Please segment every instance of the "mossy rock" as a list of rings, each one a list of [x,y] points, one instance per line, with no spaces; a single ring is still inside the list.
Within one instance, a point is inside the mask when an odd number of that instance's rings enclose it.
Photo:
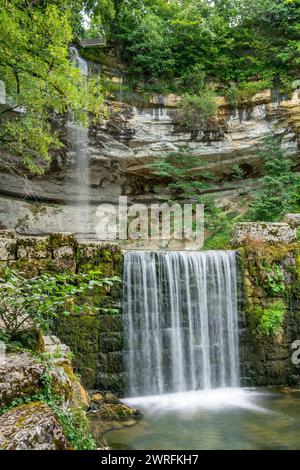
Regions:
[[[47,272],[48,271],[49,261],[51,260],[43,259],[29,259],[23,258],[25,259],[19,259],[15,261],[9,263],[9,268],[17,270],[25,274],[26,277],[30,278],[38,276],[43,273]]]
[[[19,406],[7,412],[0,417],[0,449],[5,450],[65,450],[70,449],[70,445],[56,416],[51,410],[49,406],[43,403],[37,402],[31,403]]]
[[[66,246],[75,248],[77,244],[77,242],[76,238],[74,234],[65,232],[66,233],[54,233],[50,234],[49,239],[49,245],[51,250],[57,249]]]
[[[26,237],[22,238],[17,238],[17,259],[42,259],[49,258],[51,255],[49,244],[49,238],[43,237]]]
[[[118,374],[123,372],[124,370],[124,364],[122,352],[109,352],[106,354],[100,353],[99,356],[99,372],[102,372],[112,374]]]
[[[138,410],[130,407],[122,403],[115,404],[105,403],[97,410],[97,415],[100,419],[107,420],[125,420],[130,418],[135,420],[141,419],[142,415]]]
[[[99,348],[102,353],[117,352],[118,352],[122,351],[124,339],[123,338],[123,333],[117,332],[106,332],[104,333],[100,333],[99,338]]]
[[[101,372],[97,372],[95,388],[105,391],[110,391],[117,394],[117,395],[121,396],[124,394],[125,386],[125,378],[124,374],[120,373],[121,374],[114,374]]]
[[[44,352],[44,344],[42,332],[34,328],[30,329],[26,329],[16,332],[10,340],[16,343],[19,343],[22,348],[30,350],[36,352]]]

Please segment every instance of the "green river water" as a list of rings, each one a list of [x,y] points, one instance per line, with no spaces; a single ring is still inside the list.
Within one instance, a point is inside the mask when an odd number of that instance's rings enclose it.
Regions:
[[[144,414],[144,418],[135,425],[105,433],[105,440],[112,449],[169,450],[200,450],[235,449],[239,450],[264,449],[300,449],[300,390],[294,389],[222,389],[127,399],[127,404],[136,407]]]

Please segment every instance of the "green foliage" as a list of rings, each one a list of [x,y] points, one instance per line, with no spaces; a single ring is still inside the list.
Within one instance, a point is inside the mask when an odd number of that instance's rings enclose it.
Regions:
[[[180,151],[169,154],[165,157],[155,159],[150,168],[156,176],[165,181],[170,198],[169,202],[176,202],[183,203],[188,201],[199,204],[203,204],[205,212],[205,228],[209,235],[215,235],[225,230],[228,225],[228,221],[221,209],[216,206],[215,198],[206,192],[212,187],[211,181],[212,175],[206,170],[206,162],[202,159],[196,156],[189,154],[185,147]]]
[[[281,300],[276,301],[268,307],[264,309],[259,308],[261,316],[259,324],[258,329],[260,333],[266,336],[277,336],[280,332],[282,325],[286,312],[286,304]]]
[[[203,249],[207,250],[212,250],[229,249],[231,240],[231,228],[229,224],[224,226],[226,227],[225,228],[215,235],[213,235],[205,240]]]
[[[195,64],[184,72],[178,82],[179,89],[188,89],[190,93],[198,94],[202,93],[205,87],[206,75],[201,64]]]
[[[238,88],[237,91],[237,104],[245,102],[247,102],[255,95],[260,92],[273,86],[273,85],[272,75],[270,78],[265,78],[264,80],[260,80],[240,83]]]
[[[193,95],[187,94],[183,95],[179,108],[178,114],[178,118],[181,125],[185,126],[193,130],[198,130],[208,122],[215,114],[217,110],[217,107],[215,94],[212,89],[207,88],[202,90],[200,95]]]
[[[69,274],[65,273],[56,275],[44,274],[34,278],[28,279],[20,272],[7,268],[4,273],[4,277],[0,279],[1,296],[0,301],[0,318],[6,331],[13,340],[17,332],[26,324],[33,324],[45,331],[48,331],[54,319],[61,312],[66,315],[73,313],[79,313],[89,307],[80,302],[80,296],[96,287],[101,287],[105,285],[111,285],[119,279],[115,278],[103,278],[99,272],[95,271],[91,271],[87,274]]]
[[[266,276],[264,282],[264,287],[267,292],[270,296],[275,297],[282,295],[285,291],[285,286],[284,281],[285,279],[284,274],[280,267],[276,264],[272,265],[273,266],[267,265],[264,266],[264,272]]]
[[[238,181],[242,180],[245,175],[245,173],[243,169],[237,164],[236,164],[232,166],[232,177],[234,180],[238,180]]]
[[[167,188],[171,195],[171,200],[190,200],[197,201],[201,192],[208,189],[210,186],[209,180],[213,177],[205,168],[207,164],[204,160],[196,156],[188,154],[187,148],[183,148],[182,150],[168,154],[166,157],[156,158],[150,166],[156,176],[169,181]]]
[[[103,98],[99,82],[95,77],[86,83],[79,70],[69,61],[69,45],[73,38],[72,23],[74,19],[73,10],[76,2],[65,0],[55,0],[44,2],[37,2],[22,0],[0,0],[0,22],[3,26],[1,31],[0,66],[0,79],[5,82],[7,103],[0,108],[0,140],[2,148],[0,159],[1,164],[11,169],[15,166],[9,154],[20,157],[22,164],[32,172],[43,173],[42,161],[50,159],[53,150],[60,148],[63,144],[52,124],[54,118],[71,110],[76,120],[86,126],[89,113],[93,113],[99,117],[103,109]]]
[[[140,75],[147,75],[153,78],[170,74],[174,66],[174,61],[171,53],[167,28],[167,23],[159,16],[149,9],[145,15],[142,9],[133,9],[129,2],[124,2],[119,18],[119,29],[117,37],[127,46],[123,49],[123,59],[131,64],[133,73]]]
[[[86,415],[83,410],[79,409],[55,409],[52,405],[53,412],[54,410],[59,419],[60,423],[67,438],[74,450],[96,450],[96,444],[90,432],[88,419]]]
[[[283,215],[288,212],[292,212],[299,205],[300,197],[300,179],[298,174],[293,172],[293,164],[292,160],[285,156],[279,140],[273,137],[269,137],[266,141],[264,151],[260,154],[264,164],[264,175],[260,180],[260,188],[255,195],[250,205],[250,210],[249,215],[252,220],[265,221],[275,221],[280,220]]]
[[[133,74],[145,76],[151,80],[161,77],[167,78],[175,86],[188,87],[188,74],[193,75],[194,67],[201,67],[207,76],[217,78],[224,83],[235,82],[246,95],[254,93],[252,82],[256,80],[260,83],[259,88],[274,81],[278,83],[287,83],[292,81],[299,70],[299,40],[300,4],[299,0],[217,0],[213,2],[194,0],[136,0],[132,1],[94,0],[91,10],[98,18],[106,32],[107,39],[120,50],[122,57],[131,67]],[[230,90],[231,102],[236,99]],[[249,79],[251,84],[247,85]]]
[[[239,93],[238,86],[234,83],[230,85],[230,87],[226,90],[225,95],[225,96],[230,105],[234,108],[235,107],[237,107],[239,100]]]

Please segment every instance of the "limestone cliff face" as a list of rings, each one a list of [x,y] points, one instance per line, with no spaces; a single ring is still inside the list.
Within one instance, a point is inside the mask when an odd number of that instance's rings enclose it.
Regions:
[[[89,132],[87,157],[89,161],[86,179],[90,182],[82,190],[82,198],[86,203],[86,233],[93,237],[95,222],[95,208],[99,202],[117,202],[119,195],[128,195],[132,201],[141,200],[150,202],[155,198],[155,194],[164,190],[158,186],[149,169],[149,163],[158,157],[180,149],[186,145],[189,152],[199,157],[199,165],[206,161],[211,172],[215,174],[217,191],[220,199],[237,195],[238,187],[229,193],[222,190],[218,185],[221,180],[230,180],[233,166],[238,164],[245,172],[245,179],[249,181],[260,174],[259,151],[266,136],[272,133],[282,136],[282,145],[286,153],[297,160],[299,156],[300,126],[300,93],[297,89],[290,100],[278,103],[272,102],[270,89],[253,97],[247,107],[232,110],[221,97],[217,116],[210,124],[197,133],[182,127],[176,111],[180,98],[174,95],[163,96],[155,95],[151,97],[147,106],[134,106],[120,101],[109,100],[110,116],[107,121],[91,128]],[[1,211],[0,224],[17,229],[22,232],[40,233],[61,230],[76,231],[73,221],[78,208],[75,203],[79,185],[82,185],[76,167],[78,157],[72,148],[72,137],[65,135],[65,139],[69,141],[68,151],[57,157],[56,163],[46,175],[31,181],[30,200],[20,199],[28,192],[24,182],[9,174],[1,173],[0,195],[0,205]],[[237,185],[244,186],[245,180]]]

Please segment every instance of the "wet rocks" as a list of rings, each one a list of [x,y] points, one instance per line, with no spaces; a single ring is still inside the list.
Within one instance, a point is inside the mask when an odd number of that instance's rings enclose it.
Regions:
[[[142,416],[140,412],[136,409],[130,407],[124,403],[114,394],[110,392],[104,393],[97,391],[90,391],[90,410],[97,415],[98,418],[109,421],[116,420],[120,421],[130,419],[140,419]]]

